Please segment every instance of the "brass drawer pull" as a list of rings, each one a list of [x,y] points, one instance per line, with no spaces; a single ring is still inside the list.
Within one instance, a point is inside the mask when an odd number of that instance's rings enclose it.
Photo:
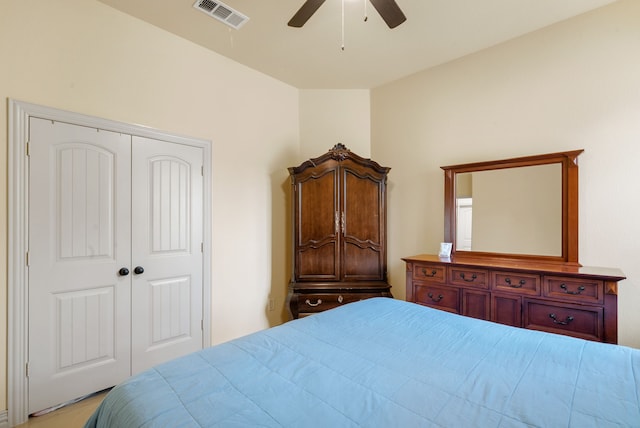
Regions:
[[[434,297],[433,293],[429,292],[428,295],[429,299],[430,297],[432,301],[438,303],[436,302],[440,302],[444,297],[442,294],[439,294],[437,298],[434,298]]]
[[[585,287],[583,286],[579,286],[577,290],[578,291],[569,291],[566,285],[567,284],[562,283],[560,286],[560,288],[564,290],[566,294],[576,295],[580,295],[585,289]]]
[[[524,279],[522,279],[520,280],[518,284],[512,284],[512,280],[508,277],[504,279],[506,280],[505,281],[510,287],[515,288],[520,288],[527,283],[526,282]]]
[[[312,302],[308,299],[304,302],[308,305],[312,307],[316,307],[323,303],[321,299],[317,299],[316,303],[310,303]]]
[[[426,277],[434,277],[437,273],[437,271],[435,269],[431,271],[431,274],[427,274],[427,272],[426,268],[422,268],[422,274]]]
[[[466,282],[474,282],[476,278],[477,280],[477,276],[474,272],[474,275],[473,273],[470,279],[466,279],[464,273],[460,273],[460,277]]]
[[[571,316],[566,317],[565,321],[558,321],[556,315],[553,313],[552,313],[548,315],[553,321],[554,324],[563,325],[567,325],[575,319]]]

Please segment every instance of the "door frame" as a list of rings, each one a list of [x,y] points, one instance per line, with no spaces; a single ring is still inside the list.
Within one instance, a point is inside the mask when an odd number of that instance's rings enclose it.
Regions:
[[[211,273],[212,227],[211,181],[212,173],[212,141],[178,135],[147,127],[125,123],[29,103],[9,98],[8,114],[8,248],[7,283],[8,293],[7,300],[8,312],[7,369],[8,415],[9,427],[25,422],[28,417],[28,380],[27,373],[28,351],[28,266],[29,172],[28,156],[29,118],[34,117],[155,139],[202,148],[203,152],[203,324],[203,347],[211,346]]]

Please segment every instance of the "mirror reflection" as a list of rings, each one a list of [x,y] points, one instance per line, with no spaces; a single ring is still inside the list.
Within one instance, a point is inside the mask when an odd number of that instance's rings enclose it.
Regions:
[[[455,251],[467,251],[550,256],[562,256],[562,224],[563,218],[562,163],[547,164],[512,168],[478,171],[456,174],[455,179],[456,240]]]

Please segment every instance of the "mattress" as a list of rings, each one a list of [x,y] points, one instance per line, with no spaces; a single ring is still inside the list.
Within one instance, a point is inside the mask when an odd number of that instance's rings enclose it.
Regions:
[[[131,378],[112,389],[86,424],[86,428],[179,427],[607,427],[611,426],[640,427],[640,350],[507,326],[461,316],[389,298],[375,298],[354,303],[211,347],[155,367]]]

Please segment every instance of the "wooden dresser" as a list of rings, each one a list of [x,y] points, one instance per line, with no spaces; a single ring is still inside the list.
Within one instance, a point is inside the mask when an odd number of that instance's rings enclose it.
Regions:
[[[292,319],[301,317],[355,301],[373,297],[391,297],[390,286],[387,281],[386,220],[386,180],[389,169],[353,153],[340,143],[323,155],[309,160],[296,167],[289,168],[292,188],[292,206],[293,270],[287,300]]]
[[[406,300],[463,315],[514,326],[567,335],[602,342],[617,343],[617,282],[626,278],[619,269],[582,267],[575,265],[509,260],[493,260],[460,256],[442,259],[435,255],[420,255],[403,258],[406,263]]]

